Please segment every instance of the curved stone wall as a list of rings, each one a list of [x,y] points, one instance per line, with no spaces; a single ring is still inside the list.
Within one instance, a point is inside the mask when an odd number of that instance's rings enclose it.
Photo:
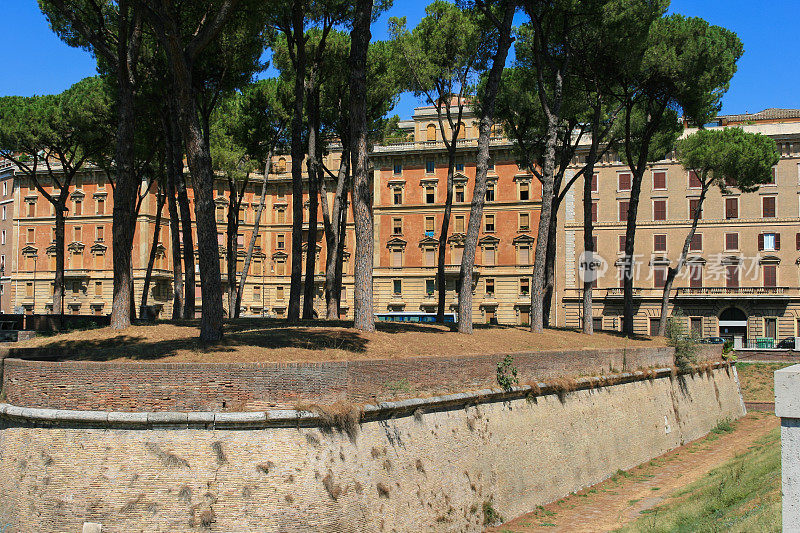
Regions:
[[[455,357],[425,357],[313,363],[193,363],[50,361],[38,359],[19,359],[20,354],[4,360],[3,391],[8,402],[19,406],[62,409],[137,411],[183,410],[232,411],[261,410],[278,407],[292,408],[302,402],[333,403],[339,401],[369,403],[406,397],[424,396],[496,386],[496,366],[505,354],[492,354]],[[513,354],[521,383],[567,375],[592,375],[672,365],[673,352],[672,348],[630,348],[622,349],[537,352]],[[719,347],[702,351],[702,360],[717,360],[721,357]],[[43,357],[48,355],[32,351],[27,357]]]
[[[531,390],[514,393],[486,392],[371,407],[354,435],[325,427],[301,413],[274,411],[237,422],[235,414],[215,414],[205,429],[194,429],[175,414],[145,415],[100,414],[83,425],[69,414],[5,407],[0,414],[5,425],[0,431],[0,524],[11,524],[11,531],[80,531],[84,522],[99,522],[107,532],[156,531],[282,532],[301,531],[481,531],[484,503],[509,518],[639,464],[705,434],[723,418],[736,418],[744,414],[735,368],[720,367],[698,375],[671,376],[668,371],[610,386],[557,393],[546,388],[540,395],[521,397]],[[580,387],[597,386],[598,380],[581,380]]]

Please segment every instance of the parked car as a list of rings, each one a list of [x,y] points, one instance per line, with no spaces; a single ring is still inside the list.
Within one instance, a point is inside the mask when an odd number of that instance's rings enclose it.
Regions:
[[[784,339],[777,343],[776,348],[787,349],[792,349],[792,351],[795,347],[795,337],[788,337]]]
[[[713,336],[711,337],[707,337],[701,338],[699,342],[705,344],[724,344],[725,340],[721,337],[717,336]]]

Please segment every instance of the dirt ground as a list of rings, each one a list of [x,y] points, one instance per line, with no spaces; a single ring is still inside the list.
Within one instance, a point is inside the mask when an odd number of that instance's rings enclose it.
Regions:
[[[729,433],[712,434],[674,450],[632,470],[619,473],[605,481],[535,510],[500,526],[486,530],[491,533],[571,532],[612,531],[636,520],[646,511],[668,501],[671,493],[705,476],[708,472],[749,449],[754,443],[779,425],[779,419],[770,413],[751,413],[736,423],[735,430]]]
[[[462,335],[446,326],[422,324],[379,324],[376,333],[363,333],[352,328],[352,322],[311,322],[289,327],[285,322],[265,319],[242,319],[226,324],[226,338],[219,343],[205,344],[199,341],[196,323],[162,323],[151,325],[136,325],[120,331],[107,328],[77,331],[19,342],[13,348],[45,348],[67,360],[157,360],[161,362],[301,362],[385,358],[401,358],[415,356],[444,356],[568,349],[633,347],[663,345],[663,339],[636,338],[631,339],[608,333],[596,333],[590,338],[574,330],[552,329],[536,335],[521,327],[477,327],[472,335]]]

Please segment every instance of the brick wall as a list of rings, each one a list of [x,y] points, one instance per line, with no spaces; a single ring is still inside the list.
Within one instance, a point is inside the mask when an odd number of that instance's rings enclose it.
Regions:
[[[328,404],[344,400],[359,403],[477,389],[496,386],[496,364],[503,359],[502,353],[459,357],[428,357],[313,363],[187,363],[47,361],[10,358],[4,360],[2,382],[6,401],[17,406],[80,410],[155,411],[235,411],[262,410],[272,407],[292,407],[299,403],[310,402]],[[628,349],[539,352],[514,354],[514,365],[518,368],[520,382],[566,375],[588,375],[672,364],[672,350],[668,348],[633,348]],[[718,352],[706,351],[702,358],[719,358]]]

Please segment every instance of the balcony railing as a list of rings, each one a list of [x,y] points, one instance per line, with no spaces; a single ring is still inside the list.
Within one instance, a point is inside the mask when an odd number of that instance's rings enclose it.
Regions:
[[[800,288],[790,287],[680,287],[673,289],[671,297],[687,299],[692,298],[773,298],[777,299],[800,295]],[[593,288],[593,298],[623,298],[624,294],[623,288],[617,287],[609,288]],[[660,298],[663,293],[663,288],[645,288],[635,287],[632,294],[636,298]],[[565,296],[574,298],[582,296],[583,288],[569,288],[565,290]]]

